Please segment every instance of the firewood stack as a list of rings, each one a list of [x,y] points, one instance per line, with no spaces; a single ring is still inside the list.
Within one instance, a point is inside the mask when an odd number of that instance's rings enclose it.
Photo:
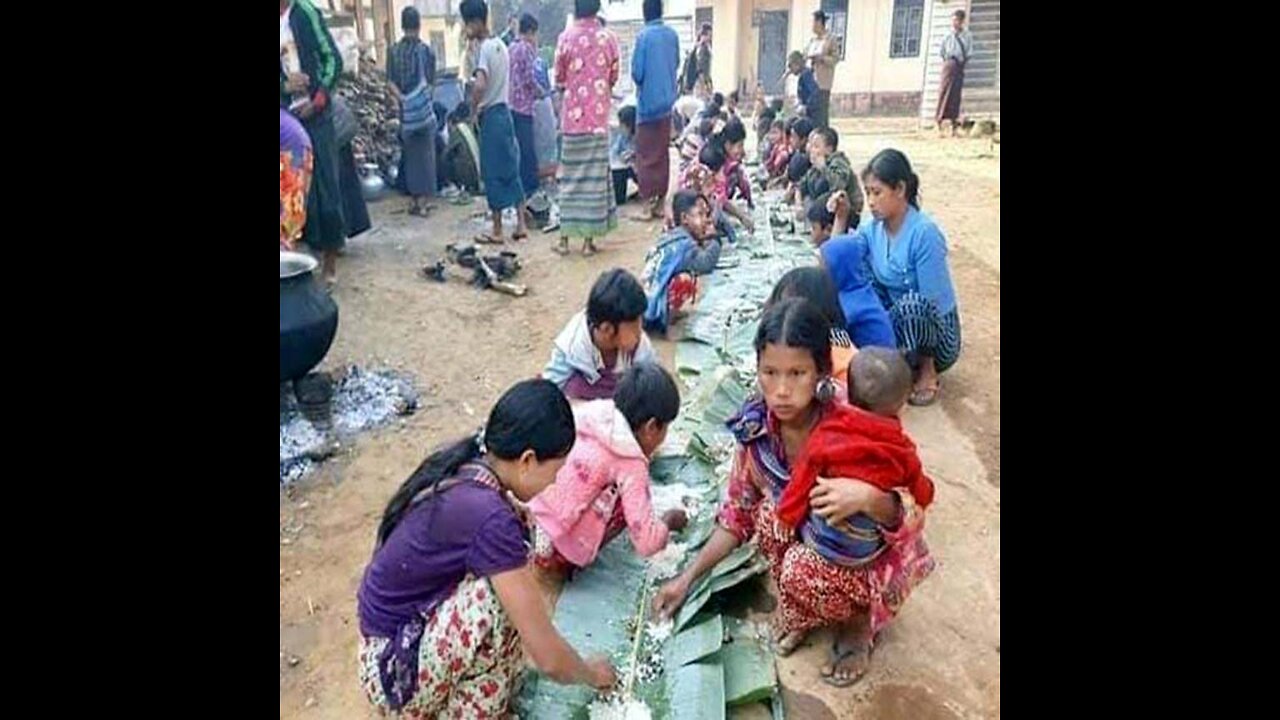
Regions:
[[[352,144],[357,167],[367,162],[377,164],[385,178],[391,169],[396,168],[399,162],[400,144],[398,137],[400,124],[398,108],[387,89],[388,82],[383,71],[379,70],[371,59],[362,57],[360,61],[360,72],[356,75],[344,74],[338,82],[337,92],[347,103],[349,108],[358,120],[359,128]]]

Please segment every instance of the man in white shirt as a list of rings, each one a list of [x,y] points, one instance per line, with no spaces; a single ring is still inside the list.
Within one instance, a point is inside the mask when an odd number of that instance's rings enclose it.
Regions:
[[[965,28],[966,12],[960,8],[953,13],[952,22],[952,32],[945,37],[940,45],[940,54],[943,64],[940,80],[940,90],[936,118],[939,134],[942,135],[945,123],[950,120],[952,137],[956,136],[961,104],[961,96],[964,79],[964,69],[973,52],[973,42],[970,32]]]

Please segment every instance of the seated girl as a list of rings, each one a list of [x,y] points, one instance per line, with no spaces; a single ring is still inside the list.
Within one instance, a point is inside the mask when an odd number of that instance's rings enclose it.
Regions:
[[[734,237],[726,221],[726,216],[735,218],[750,232],[755,232],[754,218],[728,199],[727,179],[723,172],[727,157],[725,135],[715,134],[708,141],[699,154],[698,161],[690,165],[681,175],[678,186],[681,189],[690,189],[703,193],[707,197],[712,209],[712,218],[718,231],[727,236],[729,242],[734,242]]]
[[[919,209],[919,180],[904,153],[889,148],[874,156],[862,173],[864,192],[874,220],[858,228],[853,237],[866,246],[865,254],[839,261],[841,266],[860,261],[860,273],[873,287],[892,322],[898,346],[912,366],[915,375],[914,388],[909,402],[920,407],[935,403],[940,391],[940,375],[957,362],[961,349],[961,328],[957,301],[947,261],[947,241],[934,221]],[[848,202],[837,210],[836,233],[843,233],[850,217]],[[832,261],[827,266],[835,274]]]
[[[830,326],[832,377],[837,383],[837,400],[847,400],[847,366],[858,350],[846,329],[845,316],[840,304],[835,284],[826,270],[815,266],[796,267],[783,275],[775,285],[765,307],[766,311],[772,306],[790,298],[798,298],[806,300],[821,312]]]
[[[617,678],[607,659],[583,660],[554,628],[528,562],[528,530],[515,503],[529,501],[551,483],[574,443],[574,419],[567,401],[552,383],[532,379],[513,386],[496,402],[484,431],[431,454],[399,488],[388,504],[378,530],[375,551],[357,592],[360,631],[359,676],[367,698],[381,711],[416,717],[503,717],[524,665],[523,645],[535,666],[558,682],[609,688]]]
[[[636,178],[633,164],[635,152],[634,139],[636,128],[636,106],[627,104],[618,110],[618,127],[609,129],[612,135],[610,142],[610,167],[613,191],[616,205],[623,206],[628,200],[628,183]]]
[[[556,480],[528,505],[536,523],[535,563],[541,570],[560,577],[591,564],[601,549],[626,528],[637,554],[647,558],[666,547],[670,531],[683,528],[687,520],[683,510],[671,510],[660,519],[653,516],[650,498],[649,459],[665,439],[668,426],[679,415],[680,399],[676,384],[664,368],[651,362],[631,366],[621,377],[613,400],[598,400],[578,405],[574,411],[577,439],[565,465],[556,475]]]
[[[884,490],[858,479],[820,479],[809,498],[812,511],[835,525],[861,512],[880,525],[887,547],[869,562],[849,565],[820,553],[779,522],[774,507],[791,479],[792,465],[805,447],[814,425],[826,413],[832,398],[830,328],[822,312],[803,299],[791,298],[771,306],[763,316],[755,340],[760,394],[747,400],[739,414],[728,422],[738,445],[724,501],[712,536],[684,571],[656,592],[652,605],[659,616],[669,616],[683,603],[691,585],[741,544],[754,539],[768,563],[779,594],[778,612],[773,621],[779,654],[789,654],[816,628],[831,627],[836,631],[829,662],[820,672],[825,682],[842,687],[851,684],[867,672],[874,636],[892,620],[912,591],[935,567],[920,534],[924,516],[907,488]]]

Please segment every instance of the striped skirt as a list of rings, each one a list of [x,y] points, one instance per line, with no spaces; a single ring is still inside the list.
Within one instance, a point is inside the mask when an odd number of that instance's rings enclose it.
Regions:
[[[582,134],[578,135],[564,135],[559,180],[561,236],[599,238],[617,226],[616,206],[611,185],[611,174],[609,166],[608,135]]]
[[[942,314],[933,302],[916,292],[909,292],[894,302],[886,302],[899,348],[906,353],[909,361],[915,365],[919,355],[933,356],[937,372],[948,370],[957,360],[961,350],[961,332],[958,308]],[[882,293],[882,301],[886,300]]]

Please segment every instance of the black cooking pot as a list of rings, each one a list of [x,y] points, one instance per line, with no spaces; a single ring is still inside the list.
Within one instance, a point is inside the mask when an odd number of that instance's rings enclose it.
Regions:
[[[280,251],[280,381],[284,382],[304,376],[320,362],[328,352],[336,333],[338,318],[338,309],[332,298],[321,289],[315,280],[314,272],[318,264],[316,260],[304,254]]]

